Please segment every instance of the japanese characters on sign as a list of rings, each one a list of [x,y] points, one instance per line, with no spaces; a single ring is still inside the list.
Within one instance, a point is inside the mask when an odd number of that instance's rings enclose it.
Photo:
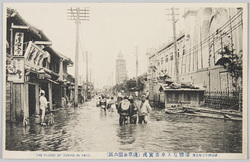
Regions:
[[[25,64],[29,65],[29,66],[34,68],[39,69],[39,67],[42,67],[42,63],[45,57],[46,58],[47,58],[49,54],[41,49],[36,45],[31,42],[30,41],[26,51],[24,57],[25,55]]]
[[[12,81],[16,83],[23,83],[24,81],[24,58],[22,57],[14,57],[13,60],[11,60],[9,65],[7,65],[8,77],[8,81]]]
[[[23,47],[24,33],[20,32],[16,32],[15,34],[14,49],[14,55],[17,56],[22,56],[23,54]]]

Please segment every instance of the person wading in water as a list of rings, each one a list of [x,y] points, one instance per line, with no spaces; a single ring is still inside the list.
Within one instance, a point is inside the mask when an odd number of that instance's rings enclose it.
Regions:
[[[40,103],[41,117],[41,125],[46,125],[44,122],[46,108],[48,103],[46,98],[45,95],[45,91],[43,90],[41,90],[40,95],[41,93],[40,99]]]
[[[134,101],[133,96],[129,96],[130,105],[129,110],[130,124],[136,124],[137,120],[138,110],[137,105]]]
[[[141,125],[143,121],[145,124],[148,122],[149,115],[151,111],[151,107],[146,99],[146,96],[144,95],[142,95],[141,100],[141,102],[139,102],[139,114],[138,112],[139,118],[139,122]]]
[[[118,112],[120,116],[119,121],[120,126],[127,124],[128,120],[129,113],[129,109],[130,103],[127,96],[125,96],[123,100],[121,102],[118,107]]]

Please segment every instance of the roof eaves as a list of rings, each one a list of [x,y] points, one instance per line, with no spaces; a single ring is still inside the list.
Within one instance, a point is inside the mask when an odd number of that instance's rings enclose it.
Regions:
[[[51,41],[43,32],[43,31],[30,24],[25,20],[23,18],[18,12],[14,12],[10,17],[15,18],[15,17],[19,19],[24,25],[29,26],[31,32],[32,32],[36,35],[42,40],[47,41]]]

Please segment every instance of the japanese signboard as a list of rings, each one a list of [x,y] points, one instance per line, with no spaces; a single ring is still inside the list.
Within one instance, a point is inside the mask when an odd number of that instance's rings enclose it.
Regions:
[[[24,58],[22,57],[14,57],[13,60],[11,60],[9,65],[7,65],[8,79],[8,81],[12,81],[16,83],[23,83],[24,81]]]
[[[14,55],[18,56],[22,56],[23,54],[23,47],[24,33],[20,32],[16,32],[15,36],[14,47]]]
[[[49,54],[41,49],[36,45],[31,42],[30,42],[28,46],[24,56],[25,56],[25,64],[26,64],[32,67],[37,69],[42,66],[42,61],[43,63],[44,58],[48,57]]]

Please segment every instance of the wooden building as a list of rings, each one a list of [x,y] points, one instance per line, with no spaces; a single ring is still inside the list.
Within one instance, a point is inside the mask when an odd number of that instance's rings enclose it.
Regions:
[[[42,31],[34,27],[28,23],[14,10],[8,8],[7,21],[7,29],[6,36],[7,40],[6,47],[6,84],[8,88],[6,88],[6,121],[20,121],[34,115],[39,115],[40,111],[39,106],[39,96],[40,90],[45,90],[45,96],[49,102],[50,108],[61,106],[63,93],[63,87],[65,86],[66,80],[64,80],[64,72],[67,73],[67,66],[74,63],[68,58],[54,51],[51,46],[51,42]]]
[[[160,87],[160,91],[164,93],[165,94],[164,97],[165,108],[168,108],[172,106],[172,105],[179,106],[190,106],[194,107],[203,105],[204,103],[204,94],[205,90],[203,89],[197,89],[183,88],[175,89],[167,87],[163,85]]]

